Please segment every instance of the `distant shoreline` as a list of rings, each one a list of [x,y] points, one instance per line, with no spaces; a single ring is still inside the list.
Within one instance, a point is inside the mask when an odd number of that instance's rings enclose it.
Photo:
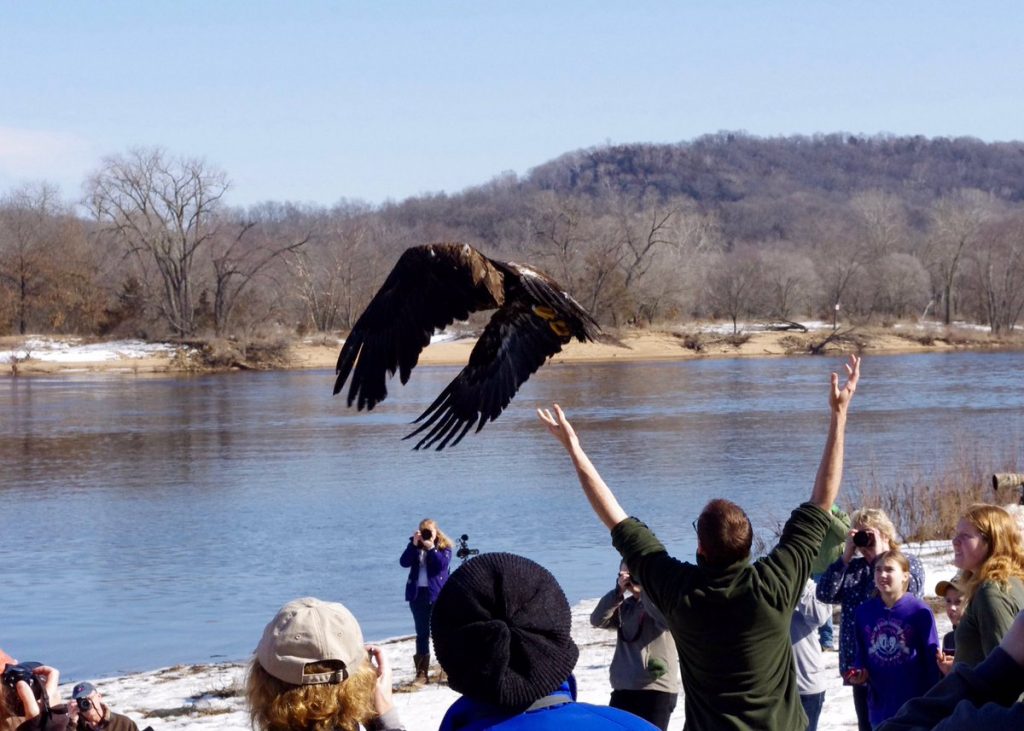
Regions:
[[[719,327],[715,329],[625,330],[616,334],[626,348],[604,343],[580,343],[573,341],[551,359],[552,363],[624,362],[747,357],[780,357],[809,354],[832,334],[831,328],[816,328],[807,332],[762,330],[743,331],[735,337]],[[839,328],[839,339],[823,344],[818,354],[835,355],[856,351],[862,354],[940,353],[944,352],[1024,350],[1024,337],[1017,335],[997,338],[976,329],[906,325],[892,327]],[[234,368],[206,368],[176,356],[173,346],[157,352],[129,352],[92,358],[86,353],[67,360],[28,356],[14,360],[0,358],[0,375],[38,375],[82,373],[119,374],[174,374],[238,369]],[[252,368],[271,370],[334,369],[342,340],[323,336],[294,342],[288,348],[284,364],[267,367],[256,364]],[[419,364],[452,366],[466,363],[476,340],[469,337],[430,344],[420,355]],[[0,353],[17,351],[30,337],[0,336]]]

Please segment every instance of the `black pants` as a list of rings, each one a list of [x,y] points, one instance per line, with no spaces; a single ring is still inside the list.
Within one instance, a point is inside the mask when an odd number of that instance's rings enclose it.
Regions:
[[[855,709],[857,717],[859,731],[872,731],[872,727],[869,719],[868,700],[868,689],[867,685],[852,685],[852,689]]]
[[[646,720],[664,731],[667,731],[669,720],[677,702],[678,694],[652,690],[613,690],[608,706],[626,711]]]

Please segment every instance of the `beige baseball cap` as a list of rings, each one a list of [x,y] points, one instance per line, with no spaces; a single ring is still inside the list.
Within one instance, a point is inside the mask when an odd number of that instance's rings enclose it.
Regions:
[[[959,592],[963,592],[961,586],[962,580],[960,575],[958,572],[952,579],[939,581],[935,588],[936,597],[944,597],[946,593],[949,589],[953,589]]]
[[[356,670],[367,657],[360,626],[351,612],[343,604],[306,597],[288,602],[267,625],[256,651],[257,660],[264,670],[280,680],[293,685],[340,683]],[[309,663],[332,661],[341,663],[340,669],[328,672],[308,673],[304,670]]]

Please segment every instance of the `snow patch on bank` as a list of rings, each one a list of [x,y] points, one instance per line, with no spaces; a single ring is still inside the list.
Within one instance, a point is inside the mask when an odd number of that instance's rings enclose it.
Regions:
[[[26,339],[19,345],[7,350],[0,350],[0,363],[8,363],[30,359],[47,362],[68,363],[89,363],[138,359],[149,357],[172,355],[180,346],[164,343],[149,343],[141,340],[133,339],[93,343],[84,343],[81,338],[70,337],[59,339],[41,337]]]

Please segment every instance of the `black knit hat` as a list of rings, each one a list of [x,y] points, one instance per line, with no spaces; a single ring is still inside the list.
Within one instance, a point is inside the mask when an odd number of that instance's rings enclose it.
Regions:
[[[571,638],[571,612],[564,593],[551,573],[531,560],[510,553],[487,553],[470,560],[452,574],[442,589],[433,608],[431,624],[435,655],[448,676],[450,687],[471,698],[510,708],[524,707],[556,690],[572,672],[580,653]]]

